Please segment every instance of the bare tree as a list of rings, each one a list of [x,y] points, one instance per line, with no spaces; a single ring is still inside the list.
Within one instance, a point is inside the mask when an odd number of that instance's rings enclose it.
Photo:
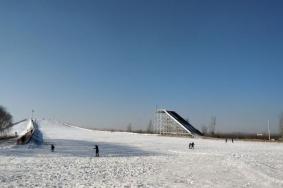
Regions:
[[[210,127],[210,131],[209,131],[211,135],[214,135],[215,133],[216,122],[216,118],[214,115],[211,119]]]
[[[153,124],[151,119],[148,124],[147,131],[147,133],[153,133],[154,129],[153,131]]]
[[[12,125],[12,116],[9,112],[8,113],[4,107],[0,106],[0,132],[2,133],[8,130]]]
[[[189,123],[190,123],[190,119],[188,118],[184,119]]]
[[[202,128],[202,133],[205,135],[207,135],[207,126],[203,125]]]
[[[130,122],[127,127],[127,132],[132,132],[132,124]]]
[[[282,112],[279,117],[279,129],[281,137],[283,137],[283,112]]]

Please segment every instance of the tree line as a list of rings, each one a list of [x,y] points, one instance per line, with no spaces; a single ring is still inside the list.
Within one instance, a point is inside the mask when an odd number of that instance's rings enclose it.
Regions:
[[[150,120],[146,128],[147,129],[133,129],[132,124],[133,123],[129,123],[126,128],[126,131],[129,132],[140,133],[144,133],[153,134],[155,130],[154,129],[152,120]]]
[[[12,115],[2,106],[0,106],[0,136],[6,135],[10,130],[10,128],[11,128],[13,124],[12,123]]]

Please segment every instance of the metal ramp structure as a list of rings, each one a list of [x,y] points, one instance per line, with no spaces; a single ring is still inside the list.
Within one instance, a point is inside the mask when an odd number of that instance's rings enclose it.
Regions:
[[[21,133],[17,139],[17,144],[21,145],[28,144],[31,142],[37,145],[39,145],[43,144],[43,137],[41,132],[38,127],[38,125],[36,121],[32,119],[28,119],[30,120],[24,120],[27,121],[27,125],[25,130]],[[23,120],[22,122],[24,122]]]
[[[170,111],[165,109],[160,109],[155,112],[154,124],[155,132],[162,135],[174,135],[201,136],[203,135],[199,130],[194,127],[187,121],[174,111]]]

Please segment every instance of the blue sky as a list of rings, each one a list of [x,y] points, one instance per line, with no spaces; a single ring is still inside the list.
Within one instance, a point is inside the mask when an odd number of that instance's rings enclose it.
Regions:
[[[208,125],[212,115],[217,117],[216,131],[242,131],[257,132],[266,131],[267,120],[270,119],[272,131],[277,131],[279,114],[283,111],[283,73],[283,23],[283,2],[279,0],[222,0],[208,1],[200,0],[152,0],[119,0],[94,1],[89,0],[77,1],[68,0],[12,1],[0,1],[0,77],[1,81],[0,104],[5,106],[14,116],[15,121],[30,115],[31,109],[35,109],[37,117],[48,117],[71,122],[88,127],[125,128],[130,121],[137,128],[145,127],[152,117],[156,105],[177,111],[199,128],[203,125]]]

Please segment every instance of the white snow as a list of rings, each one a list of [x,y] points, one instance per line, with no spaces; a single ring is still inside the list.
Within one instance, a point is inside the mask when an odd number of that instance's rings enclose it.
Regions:
[[[117,132],[95,131],[76,127],[54,121],[40,120],[39,127],[47,144],[41,146],[29,145],[21,146],[0,144],[0,187],[273,187],[283,187],[283,145],[279,143],[237,141],[227,143],[223,140],[195,139],[159,136]],[[94,157],[94,144],[99,144],[101,158]],[[196,145],[194,150],[188,150],[188,143],[193,141]],[[50,152],[50,143],[55,145],[55,153]]]
[[[11,133],[13,133],[17,132],[17,133],[19,137],[25,134],[31,130],[32,128],[33,130],[33,125],[30,119],[25,121],[24,121],[15,125],[11,128]]]

